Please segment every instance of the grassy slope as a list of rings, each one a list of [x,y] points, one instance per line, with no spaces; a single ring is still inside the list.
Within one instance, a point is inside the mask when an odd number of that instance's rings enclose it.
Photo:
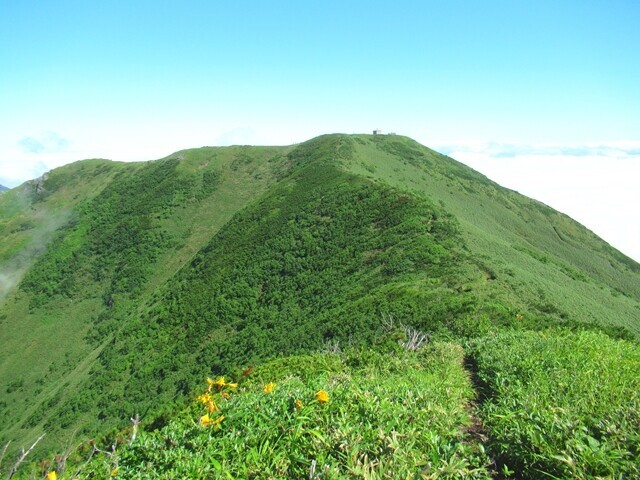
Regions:
[[[446,332],[446,323],[457,314],[463,314],[468,303],[459,300],[458,285],[462,260],[458,257],[460,247],[453,222],[432,205],[343,173],[331,166],[313,162],[301,169],[235,218],[161,291],[139,319],[126,325],[103,356],[99,376],[109,394],[106,398],[97,392],[97,406],[105,417],[117,418],[136,408],[146,412],[160,399],[161,404],[189,393],[189,387],[207,372],[221,373],[277,356],[318,349],[326,340],[359,343],[369,342],[379,328],[380,314],[398,315],[411,309],[426,331]]]
[[[489,449],[499,463],[507,465],[524,478],[638,478],[640,473],[640,379],[637,374],[640,369],[640,349],[637,343],[615,340],[594,332],[567,333],[567,332],[505,332],[495,337],[479,339],[472,343],[467,354],[472,356],[485,399],[479,410],[489,435]]]
[[[3,435],[25,441],[44,429],[71,428],[79,412],[99,413],[106,423],[123,422],[142,406],[157,402],[159,410],[176,395],[187,395],[198,377],[291,350],[312,349],[328,339],[373,339],[381,314],[388,314],[442,337],[476,336],[506,326],[533,326],[539,322],[593,321],[624,327],[638,334],[638,265],[612,249],[576,223],[538,203],[501,188],[471,170],[404,137],[338,136],[320,137],[292,149],[239,147],[182,151],[156,164],[119,167],[111,173],[121,175],[114,184],[98,174],[86,190],[100,195],[98,204],[82,204],[68,217],[76,220],[48,253],[65,264],[73,285],[51,274],[46,257],[28,292],[20,291],[3,305],[0,335],[7,340],[0,352],[1,414],[12,423]],[[117,234],[118,219],[131,215],[139,232],[159,241],[142,272],[133,272],[140,282],[134,294],[128,291],[132,274],[123,275],[123,259],[140,257],[133,242],[120,252],[96,240],[128,241]],[[46,205],[65,191],[69,200],[77,195],[67,182],[60,182],[40,203]],[[146,200],[135,200],[138,211],[128,212],[125,185],[147,193]],[[175,184],[154,177],[164,165],[174,169],[165,180],[184,180]],[[354,205],[365,209],[356,216],[347,214]],[[15,209],[10,220],[16,223],[23,210]],[[59,444],[61,437],[50,436],[50,445]],[[435,222],[438,228],[431,232],[425,226]],[[149,394],[156,378],[156,397]]]
[[[241,380],[239,389],[223,388],[232,397],[225,399],[212,388],[211,393],[220,410],[210,413],[213,418],[224,416],[219,428],[199,425],[197,420],[207,412],[206,405],[193,403],[163,428],[151,433],[141,433],[134,443],[125,442],[118,447],[114,457],[97,455],[92,463],[72,474],[80,478],[107,478],[116,467],[123,478],[412,478],[421,473],[421,478],[465,478],[488,479],[487,458],[470,434],[472,419],[468,404],[473,398],[472,385],[463,367],[462,348],[452,343],[436,343],[419,352],[407,352],[392,343],[381,353],[371,350],[351,350],[343,354],[320,354],[283,358],[263,364]],[[317,400],[317,392],[326,391],[327,401],[323,404]],[[61,473],[61,465],[47,465]],[[266,384],[271,384],[273,391],[265,392]],[[71,475],[76,467],[68,467],[66,472]],[[122,437],[129,437],[131,432],[122,432]]]
[[[434,479],[473,478],[543,478],[635,478],[639,477],[640,441],[637,428],[640,412],[639,380],[640,354],[639,345],[594,332],[573,333],[561,330],[508,332],[475,340],[464,346],[449,342],[432,342],[415,352],[405,350],[394,340],[404,332],[390,327],[375,338],[373,348],[349,349],[344,352],[292,356],[269,361],[235,378],[241,386],[209,387],[210,397],[193,395],[191,404],[153,432],[142,430],[134,440],[131,426],[111,438],[113,454],[98,453],[85,443],[71,453],[66,465],[57,457],[33,470],[38,477],[53,469],[69,478],[134,478],[411,478]],[[217,426],[202,425],[204,416],[218,421]],[[320,390],[326,391],[325,404],[317,400]],[[474,374],[475,382],[470,381],[469,366]]]
[[[405,137],[385,137],[357,136],[354,140],[357,154],[345,166],[351,171],[386,182],[400,189],[423,195],[439,203],[459,221],[466,244],[475,259],[482,264],[488,280],[484,288],[475,286],[490,298],[498,298],[523,309],[580,321],[603,323],[626,328],[637,336],[640,332],[640,265],[618,252],[578,223],[538,202],[503,188],[474,171]]]
[[[86,232],[95,228],[95,238],[101,238],[108,234],[92,217],[119,186],[125,185],[124,195],[127,183],[144,184],[151,172],[164,162],[173,161],[168,184],[189,178],[194,190],[186,197],[176,188],[174,192],[175,204],[155,213],[154,226],[172,239],[170,248],[160,249],[139,292],[132,299],[121,293],[116,293],[117,306],[111,309],[105,305],[103,294],[109,289],[108,279],[98,280],[74,269],[68,269],[65,278],[74,278],[74,287],[68,292],[56,291],[56,279],[48,278],[54,292],[39,304],[34,305],[35,294],[19,290],[5,300],[0,317],[0,336],[3,340],[0,351],[0,415],[4,437],[24,442],[36,437],[46,423],[48,409],[62,399],[77,398],[86,384],[96,358],[112,334],[114,324],[133,314],[137,305],[191,258],[231,216],[268,187],[287,168],[281,161],[288,148],[256,148],[232,147],[223,149],[206,148],[179,152],[157,163],[123,164],[99,161],[80,162],[55,170],[44,184],[45,192],[34,199],[18,188],[3,196],[8,213],[4,227],[8,234],[2,271],[16,271],[16,258],[22,269],[33,262],[33,257],[43,253],[46,243],[54,242],[47,255],[39,257],[42,264],[61,262],[73,252],[83,252],[82,266],[85,271],[94,259],[86,249],[90,242]],[[34,288],[43,288],[46,272],[33,278]],[[203,179],[211,177],[210,192],[201,196]],[[15,232],[16,226],[26,222],[34,224],[34,229]],[[61,231],[49,228],[52,217],[58,219],[55,227],[65,226]],[[42,442],[56,445],[59,441],[51,435]],[[96,334],[96,319],[106,319],[101,322],[102,330]],[[22,260],[25,249],[29,253],[28,263]],[[147,206],[141,205],[139,213],[147,214]],[[146,197],[154,198],[157,192],[151,190]],[[142,195],[141,191],[130,191],[131,196]],[[120,206],[129,204],[126,196]],[[218,175],[206,177],[208,171]],[[29,250],[29,244],[40,248]]]
[[[3,241],[0,245],[0,262],[5,283],[0,291],[0,301],[22,277],[24,273],[52,239],[56,230],[67,223],[71,217],[74,208],[98,194],[124,165],[104,160],[86,160],[59,168],[47,175],[49,190],[44,189],[44,180],[40,179],[27,182],[7,192],[0,199],[0,206],[2,213],[0,220],[0,235]],[[125,168],[132,168],[131,164]]]

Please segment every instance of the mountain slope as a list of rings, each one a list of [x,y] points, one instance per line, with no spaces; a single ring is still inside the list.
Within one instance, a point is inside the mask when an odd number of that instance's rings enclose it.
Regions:
[[[350,170],[382,180],[391,185],[424,195],[439,203],[458,220],[466,243],[473,256],[487,266],[486,276],[499,287],[491,289],[501,294],[511,303],[575,320],[601,322],[628,328],[636,335],[640,334],[637,318],[640,298],[639,265],[611,247],[592,233],[568,217],[538,202],[503,188],[474,171],[407,138],[392,137],[373,137],[370,142],[358,137],[354,139],[355,153],[347,166]]]
[[[640,266],[567,217],[493,183],[478,173],[405,137],[328,135],[292,147],[237,147],[188,150],[151,163],[121,164],[97,160],[72,164],[2,196],[2,269],[14,278],[0,314],[0,376],[2,439],[29,439],[46,429],[48,448],[54,448],[76,427],[86,435],[125,424],[137,412],[152,421],[185,397],[206,374],[230,372],[278,355],[317,350],[326,342],[366,344],[376,340],[382,317],[392,317],[435,338],[452,339],[478,337],[502,330],[564,325],[574,329],[599,328],[626,336],[640,335]]]
[[[0,375],[2,379],[1,422],[10,432],[8,438],[29,438],[42,427],[50,405],[62,398],[77,402],[98,356],[120,322],[134,314],[141,299],[149,295],[197,252],[234,213],[281,175],[283,154],[288,148],[226,149],[200,149],[178,153],[157,162],[131,164],[97,161],[84,161],[54,170],[45,178],[27,184],[3,196],[3,235],[6,239],[2,272],[13,294],[6,299],[0,315],[0,334],[3,344],[0,354]],[[68,416],[76,419],[78,407],[71,401]],[[44,441],[57,442],[49,435]],[[22,223],[34,227],[23,230]]]

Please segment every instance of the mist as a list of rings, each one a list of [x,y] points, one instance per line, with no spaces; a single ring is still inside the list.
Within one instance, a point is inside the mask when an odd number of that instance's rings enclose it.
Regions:
[[[25,245],[12,256],[0,264],[0,302],[4,302],[7,297],[19,284],[26,272],[38,256],[43,252],[54,237],[56,231],[69,221],[71,214],[71,210],[66,209],[59,211],[37,211],[29,210],[30,215],[26,216],[23,220],[26,225],[28,223],[34,225],[23,233],[27,238]]]

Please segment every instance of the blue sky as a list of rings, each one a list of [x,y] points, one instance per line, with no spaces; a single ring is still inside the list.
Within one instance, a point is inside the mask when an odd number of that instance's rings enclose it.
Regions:
[[[640,3],[635,0],[497,1],[337,1],[311,2],[299,0],[167,1],[58,1],[0,0],[0,183],[12,187],[53,167],[82,158],[101,157],[127,161],[159,158],[181,148],[237,143],[288,144],[331,132],[366,132],[376,128],[404,134],[457,158],[504,184],[570,214],[627,254],[640,260],[640,225],[626,225],[630,218],[640,219],[640,193],[633,192],[640,175]]]

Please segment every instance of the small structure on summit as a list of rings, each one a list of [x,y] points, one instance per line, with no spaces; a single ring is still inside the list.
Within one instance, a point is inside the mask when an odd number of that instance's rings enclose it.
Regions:
[[[374,129],[373,131],[373,135],[381,135],[382,133],[383,132],[379,129]]]

